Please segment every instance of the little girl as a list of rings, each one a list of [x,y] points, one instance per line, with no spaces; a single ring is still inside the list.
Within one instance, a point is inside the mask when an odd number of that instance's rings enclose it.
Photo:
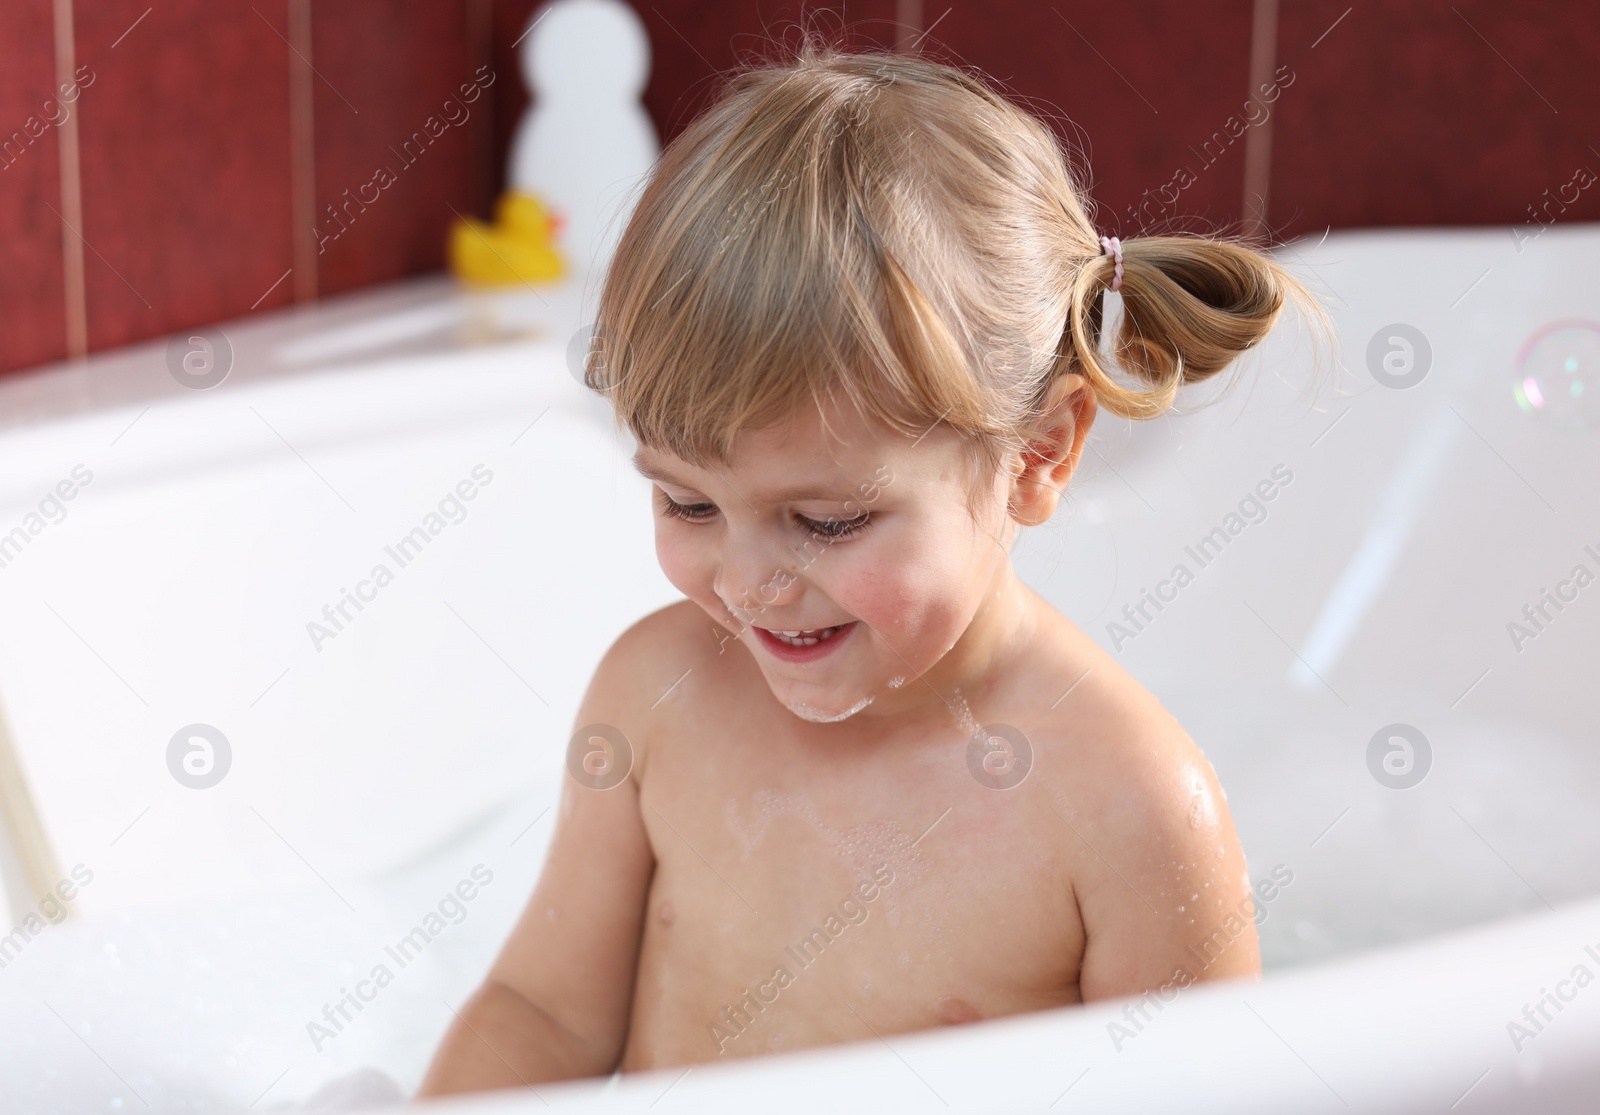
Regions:
[[[607,396],[639,445],[635,466],[653,481],[658,561],[687,599],[638,621],[605,654],[581,705],[555,832],[537,889],[491,972],[448,1031],[421,1088],[424,1095],[677,1066],[956,1024],[1260,972],[1252,895],[1242,852],[1212,768],[1177,722],[1097,645],[1015,576],[1008,555],[1018,527],[1044,523],[1057,509],[1099,407],[1131,419],[1161,415],[1181,385],[1211,377],[1268,334],[1285,300],[1306,292],[1273,262],[1238,244],[1190,237],[1101,238],[1051,131],[969,74],[913,57],[805,47],[791,64],[747,71],[664,152],[626,229],[604,285],[587,383]],[[1101,352],[1106,291],[1121,295],[1121,325]]]

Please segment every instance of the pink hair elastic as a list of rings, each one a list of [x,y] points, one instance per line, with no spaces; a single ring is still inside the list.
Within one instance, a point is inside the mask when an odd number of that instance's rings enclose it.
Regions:
[[[1105,254],[1110,255],[1114,262],[1114,277],[1109,289],[1114,292],[1119,291],[1122,281],[1124,271],[1122,245],[1119,237],[1101,237],[1100,242]]]

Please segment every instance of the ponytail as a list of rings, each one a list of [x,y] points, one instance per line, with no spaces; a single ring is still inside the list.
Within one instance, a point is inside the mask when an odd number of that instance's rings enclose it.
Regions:
[[[1266,256],[1244,245],[1230,241],[1183,236],[1134,237],[1121,244],[1121,280],[1116,284],[1117,262],[1109,255],[1086,259],[1073,280],[1064,348],[1072,359],[1065,369],[1085,375],[1102,407],[1124,418],[1154,418],[1170,407],[1180,386],[1208,379],[1263,339],[1271,330],[1287,297],[1296,299],[1318,320],[1321,313],[1299,282]],[[1149,385],[1147,389],[1127,386],[1111,377],[1100,350],[1103,296],[1115,283],[1123,299],[1121,323],[1109,353],[1116,366]]]

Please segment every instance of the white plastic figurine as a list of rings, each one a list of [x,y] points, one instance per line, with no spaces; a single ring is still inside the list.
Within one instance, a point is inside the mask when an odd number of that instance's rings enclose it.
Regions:
[[[558,220],[556,245],[578,276],[597,275],[607,264],[629,214],[636,189],[659,155],[659,139],[640,99],[649,73],[649,44],[643,24],[630,6],[620,0],[553,0],[540,10],[520,47],[523,72],[533,99],[517,130],[510,151],[509,188],[540,197]]]
[[[570,277],[583,287],[596,288],[629,215],[637,188],[659,155],[659,141],[640,99],[649,71],[649,44],[642,22],[623,0],[553,0],[540,9],[519,43],[521,66],[532,100],[512,140],[507,188],[497,202],[494,224],[468,219],[452,231],[451,268],[470,284],[495,286],[550,282]]]

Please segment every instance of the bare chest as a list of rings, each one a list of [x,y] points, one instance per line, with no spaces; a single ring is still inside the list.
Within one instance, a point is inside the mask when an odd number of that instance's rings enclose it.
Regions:
[[[959,734],[874,753],[811,751],[780,722],[731,724],[725,736],[703,731],[692,746],[679,739],[655,752],[640,801],[658,862],[646,916],[625,1069],[713,1060],[953,1024],[1078,1001],[1077,976],[1084,938],[1071,888],[1072,863],[1061,854],[1048,794],[1039,784],[998,791],[972,777]]]

